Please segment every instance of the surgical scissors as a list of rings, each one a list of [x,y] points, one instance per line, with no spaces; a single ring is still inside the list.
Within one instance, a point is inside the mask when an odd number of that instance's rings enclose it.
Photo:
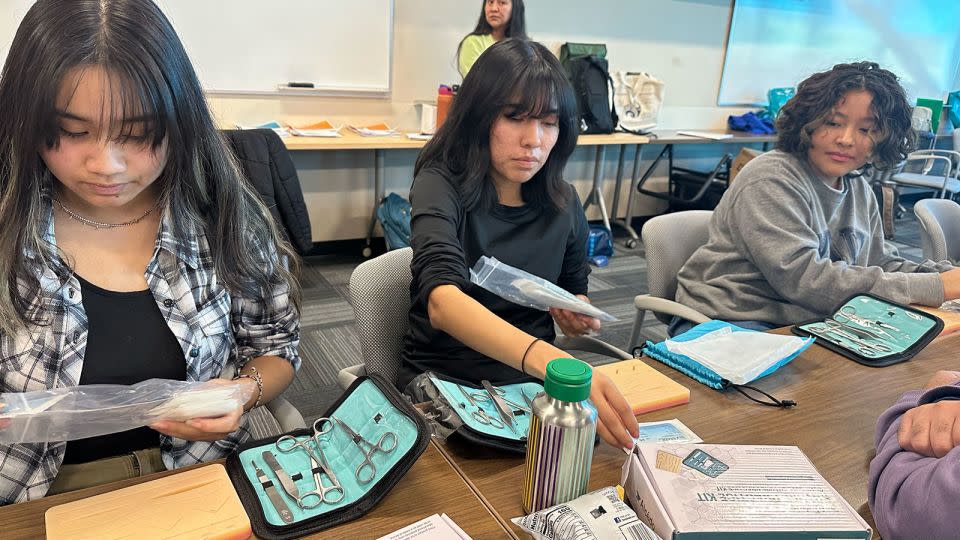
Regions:
[[[879,320],[874,320],[868,319],[857,314],[855,306],[846,305],[841,308],[838,313],[834,314],[833,319],[842,323],[851,322],[870,330],[878,336],[882,336],[890,340],[895,340],[893,336],[884,330],[884,328],[890,329],[896,331],[901,331],[899,328]],[[839,317],[847,319],[847,321],[842,321]]]
[[[387,431],[380,436],[379,440],[375,444],[368,441],[355,431],[348,425],[337,417],[333,416],[333,420],[337,422],[348,434],[356,445],[364,455],[364,461],[355,469],[355,477],[362,484],[368,483],[376,477],[377,473],[377,469],[372,460],[373,454],[378,451],[385,453],[392,452],[397,446],[397,436],[395,432]],[[366,469],[371,474],[364,476],[362,471]]]
[[[503,388],[494,386],[493,388],[495,393],[509,406],[514,409],[523,411],[526,413],[530,413],[530,408],[519,404],[505,397],[506,393]],[[476,402],[484,403],[488,403],[492,401],[490,395],[486,392],[471,393],[471,395]]]
[[[811,325],[811,330],[825,334],[832,334],[854,343],[859,352],[863,352],[868,351],[877,355],[892,352],[891,348],[880,341],[872,342],[867,342],[861,335],[857,333],[857,329],[832,319],[826,319],[823,323],[823,329]],[[867,333],[863,329],[858,332]],[[842,343],[837,343],[843,346],[847,346]],[[833,338],[831,341],[836,342]]]
[[[466,398],[476,409],[472,414],[475,420],[484,425],[490,426],[496,429],[502,429],[506,427],[504,423],[499,419],[488,415],[484,409],[480,406],[478,402],[464,387],[457,385],[457,387]]]
[[[313,491],[307,492],[296,499],[298,506],[302,509],[312,509],[323,503],[333,504],[343,500],[345,492],[333,471],[328,464],[323,451],[320,437],[331,432],[334,426],[329,417],[320,417],[313,424],[313,435],[308,439],[301,440],[292,435],[285,435],[276,440],[276,446],[279,451],[289,453],[297,449],[304,451],[309,457],[311,465],[311,470],[316,487]],[[332,483],[329,488],[323,484],[322,473],[326,474]],[[339,495],[335,500],[327,495],[332,492]],[[311,440],[319,452],[315,454],[310,444]]]

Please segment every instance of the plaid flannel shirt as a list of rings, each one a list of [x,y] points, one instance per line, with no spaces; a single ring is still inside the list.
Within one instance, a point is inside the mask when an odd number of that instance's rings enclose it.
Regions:
[[[203,381],[218,377],[227,363],[235,363],[238,369],[248,361],[259,356],[273,355],[285,358],[298,370],[299,317],[285,286],[274,289],[267,303],[229,293],[218,280],[205,235],[195,232],[182,241],[173,236],[168,208],[161,223],[154,253],[146,269],[146,280],[170,329],[182,346],[187,367],[187,381]],[[41,293],[31,299],[30,311],[44,310],[51,324],[35,327],[16,336],[0,335],[0,392],[24,392],[77,385],[82,371],[88,329],[79,283],[74,275],[64,280],[48,268],[41,277]],[[66,442],[0,445],[0,505],[42,498],[57,474],[65,454]],[[187,441],[160,434],[159,439],[164,464],[170,469],[224,457],[250,436],[243,419],[240,428],[225,439],[214,442]],[[46,198],[47,240],[55,245],[51,206]]]

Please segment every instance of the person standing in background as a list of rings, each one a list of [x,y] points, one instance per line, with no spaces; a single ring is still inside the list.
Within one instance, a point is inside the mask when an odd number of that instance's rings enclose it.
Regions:
[[[481,13],[475,29],[461,40],[457,50],[458,70],[464,78],[474,63],[481,54],[494,43],[509,37],[521,39],[527,39],[525,24],[525,12],[523,0],[483,0]]]

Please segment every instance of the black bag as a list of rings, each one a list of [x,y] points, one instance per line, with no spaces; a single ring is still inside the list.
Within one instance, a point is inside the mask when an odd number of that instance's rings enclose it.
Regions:
[[[809,321],[795,325],[790,329],[796,334],[802,336],[814,336],[817,343],[861,364],[873,367],[882,367],[909,360],[938,336],[944,328],[944,323],[940,318],[926,312],[867,293],[861,293],[848,298],[826,319]]]
[[[576,96],[580,120],[580,132],[586,134],[606,134],[614,131],[618,123],[618,117],[615,111],[613,96],[614,86],[608,71],[608,64],[605,58],[606,49],[605,45],[594,45],[566,43],[561,48],[561,62],[572,85]]]
[[[272,540],[299,538],[363,516],[382,500],[417,460],[429,444],[430,430],[422,415],[388,382],[378,375],[372,374],[357,379],[323,416],[332,420],[316,427],[329,430],[320,435],[325,459],[343,489],[343,500],[338,499],[332,491],[331,500],[314,508],[301,508],[282,486],[282,481],[262,455],[268,451],[288,473],[302,496],[316,487],[316,473],[326,488],[333,486],[333,480],[322,468],[314,469],[307,453],[299,448],[290,448],[288,453],[277,446],[277,441],[285,448],[281,435],[245,443],[226,460],[226,469],[250,518],[253,530],[258,538]],[[317,432],[307,427],[288,434],[305,443],[316,457],[320,455],[312,439]],[[369,446],[362,446],[334,417],[347,425],[369,444],[382,444],[383,451],[371,451]],[[267,489],[273,489],[286,506],[287,521],[271,500]],[[376,469],[358,468],[368,457]],[[265,474],[261,479],[257,469]]]

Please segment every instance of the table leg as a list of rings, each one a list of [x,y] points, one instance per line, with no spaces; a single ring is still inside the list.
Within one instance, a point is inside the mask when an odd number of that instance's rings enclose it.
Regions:
[[[611,229],[609,216],[606,207],[601,188],[602,176],[605,153],[605,145],[597,145],[595,168],[592,188],[583,206],[585,211],[591,204],[596,203],[599,207],[604,226],[609,230]]]
[[[637,143],[636,148],[630,186],[627,197],[625,215],[622,226],[631,237],[625,241],[625,246],[630,249],[637,247],[640,239],[636,231],[632,226],[634,194],[639,176],[639,169],[642,158],[642,145]]]
[[[377,221],[376,209],[385,195],[383,183],[383,149],[376,149],[374,152],[375,161],[374,172],[374,198],[372,211],[367,233],[365,246],[362,251],[363,257],[369,257],[373,254],[371,245]]]

